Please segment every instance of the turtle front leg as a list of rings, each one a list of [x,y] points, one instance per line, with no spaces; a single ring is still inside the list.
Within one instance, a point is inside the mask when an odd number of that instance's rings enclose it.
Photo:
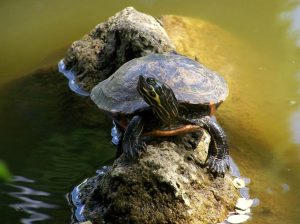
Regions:
[[[142,151],[146,150],[146,143],[141,141],[141,134],[143,130],[144,127],[144,123],[142,117],[138,115],[137,115],[133,117],[129,123],[124,135],[122,142],[122,147],[124,152],[127,157],[132,158],[136,158],[140,156],[141,152]]]
[[[208,153],[208,156],[206,160],[206,163],[210,171],[217,174],[218,175],[224,175],[225,172],[230,168],[229,161],[229,156],[227,139],[224,131],[221,127],[213,118],[209,116],[202,117],[204,118],[196,119],[194,123],[198,124],[198,125],[208,131],[211,137],[211,140]]]

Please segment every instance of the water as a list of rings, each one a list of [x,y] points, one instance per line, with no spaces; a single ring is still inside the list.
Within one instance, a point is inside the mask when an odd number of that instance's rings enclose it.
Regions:
[[[251,179],[250,188],[251,196],[260,198],[261,204],[254,211],[252,223],[280,223],[295,224],[300,222],[300,177],[299,173],[300,149],[300,49],[300,1],[284,0],[246,1],[231,0],[219,1],[189,0],[183,1],[175,0],[87,1],[44,1],[30,0],[22,2],[13,0],[0,2],[0,25],[1,29],[0,42],[0,158],[6,162],[15,177],[12,183],[0,185],[0,222],[5,224],[16,223],[69,223],[71,213],[66,198],[66,193],[104,164],[108,164],[115,152],[110,142],[111,121],[101,115],[89,100],[76,96],[68,90],[67,80],[56,72],[41,71],[30,74],[38,68],[56,64],[64,55],[67,48],[74,40],[78,39],[97,24],[126,6],[133,6],[141,11],[157,16],[163,14],[177,14],[206,20],[216,24],[236,38],[235,44],[217,47],[233,54],[227,54],[227,59],[233,67],[224,68],[212,63],[209,59],[201,58],[203,62],[227,76],[231,74],[230,96],[220,109],[217,116],[228,134],[231,146],[231,154],[241,170],[241,174]]]

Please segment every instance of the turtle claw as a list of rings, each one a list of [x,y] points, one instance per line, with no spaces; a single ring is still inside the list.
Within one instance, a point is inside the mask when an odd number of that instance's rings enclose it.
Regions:
[[[218,176],[218,175],[223,176],[224,176],[225,172],[229,169],[229,161],[228,156],[224,156],[226,157],[222,159],[214,157],[215,156],[210,156],[207,161],[207,166],[210,171]]]

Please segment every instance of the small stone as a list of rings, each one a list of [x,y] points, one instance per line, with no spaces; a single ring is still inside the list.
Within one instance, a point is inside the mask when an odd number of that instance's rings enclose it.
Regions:
[[[251,199],[239,198],[236,205],[236,208],[242,210],[246,210],[252,206],[254,201],[254,200]]]
[[[239,178],[235,178],[235,180],[234,178],[232,182],[234,186],[234,187],[238,189],[243,188],[246,186],[245,181],[243,179]]]
[[[229,223],[236,224],[245,222],[251,217],[248,215],[231,215],[233,216],[229,216],[227,220]]]
[[[240,215],[250,214],[251,213],[251,209],[249,208],[245,210],[235,209],[236,213]]]

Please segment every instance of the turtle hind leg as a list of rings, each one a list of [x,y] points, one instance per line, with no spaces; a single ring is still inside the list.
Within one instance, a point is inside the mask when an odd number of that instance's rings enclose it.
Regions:
[[[137,115],[133,117],[129,123],[124,135],[122,142],[123,153],[124,152],[126,156],[126,157],[134,159],[140,156],[141,152],[146,150],[146,144],[141,139],[141,134],[143,130],[144,126],[144,123],[142,117],[138,115]]]
[[[211,117],[207,116],[200,119],[200,123],[202,123],[203,127],[207,130],[211,136],[211,144],[210,142],[208,157],[206,163],[209,170],[217,175],[224,175],[225,173],[229,168],[229,159],[228,146],[227,139],[225,133],[219,124]]]
[[[229,157],[227,139],[225,134],[223,130],[219,124],[211,117],[210,116],[206,116],[200,119],[197,119],[190,121],[194,124],[196,124],[205,129],[209,133],[211,137],[211,141],[209,147],[208,158],[207,156],[206,164],[209,170],[213,173],[217,175],[224,175],[225,173],[229,168]]]

